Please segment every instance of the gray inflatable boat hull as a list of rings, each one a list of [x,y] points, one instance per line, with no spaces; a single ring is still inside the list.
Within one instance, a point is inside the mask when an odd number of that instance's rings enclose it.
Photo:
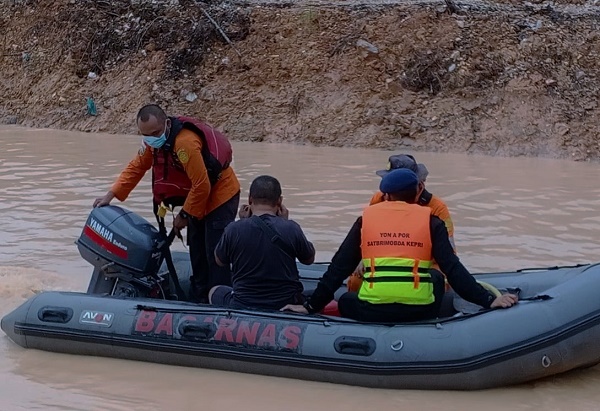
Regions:
[[[128,299],[68,292],[43,292],[33,297],[2,319],[1,328],[14,342],[23,347],[65,353],[111,357],[371,387],[402,389],[442,389],[467,390],[488,388],[525,382],[600,363],[600,348],[597,343],[600,338],[600,265],[587,265],[579,267],[477,275],[478,279],[500,288],[520,288],[522,297],[548,296],[550,298],[523,301],[509,310],[492,310],[472,315],[463,315],[422,323],[391,325],[364,324],[334,317],[296,315],[287,313],[232,310],[175,301]],[[301,268],[306,288],[314,287],[325,266]]]

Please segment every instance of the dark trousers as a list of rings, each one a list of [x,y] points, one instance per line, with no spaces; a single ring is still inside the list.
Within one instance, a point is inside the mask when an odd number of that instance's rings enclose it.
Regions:
[[[388,322],[398,323],[403,322],[410,322],[437,318],[445,290],[444,277],[439,271],[435,270],[430,271],[432,277],[435,301],[427,305],[414,305],[394,303],[395,304],[374,304],[360,300],[356,292],[347,292],[340,297],[338,303],[338,309],[343,317],[354,319],[358,321],[383,323]]]
[[[208,214],[202,219],[190,218],[188,222],[188,241],[192,270],[193,274],[191,278],[191,293],[192,300],[203,302],[207,301],[208,291],[215,285],[231,285],[231,274],[229,266],[221,267],[216,264],[215,260],[214,251],[224,231],[225,227],[235,219],[239,204],[240,194],[238,194]]]

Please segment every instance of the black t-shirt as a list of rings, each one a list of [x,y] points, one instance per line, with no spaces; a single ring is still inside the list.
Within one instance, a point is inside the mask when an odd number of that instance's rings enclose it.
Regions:
[[[315,250],[311,242],[307,240],[301,228],[296,222],[272,215],[265,214],[259,217],[272,228],[294,253],[293,257],[271,242],[271,238],[250,218],[242,219],[228,225],[215,250],[216,255],[223,264],[232,264],[233,301],[235,306],[253,308],[279,309],[288,304],[298,303],[297,298],[303,290],[296,263],[296,258],[301,261],[311,260],[314,256]]]

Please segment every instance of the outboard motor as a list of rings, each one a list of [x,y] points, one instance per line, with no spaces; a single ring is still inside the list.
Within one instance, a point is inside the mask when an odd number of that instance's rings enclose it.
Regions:
[[[141,216],[117,206],[110,205],[93,209],[89,215],[80,237],[76,242],[81,256],[95,267],[87,293],[92,294],[107,294],[119,296],[134,297],[168,298],[168,271],[159,273],[168,244],[166,236],[162,234],[151,224]]]

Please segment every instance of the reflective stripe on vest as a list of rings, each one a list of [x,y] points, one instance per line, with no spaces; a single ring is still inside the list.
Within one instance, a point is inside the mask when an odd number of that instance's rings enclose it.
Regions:
[[[434,300],[432,279],[429,270],[433,262],[429,261],[421,261],[404,258],[374,258],[363,260],[366,272],[359,294],[361,300],[374,303],[431,304]]]
[[[433,285],[429,270],[432,264],[430,225],[431,210],[427,207],[396,201],[388,201],[368,207],[363,214],[363,226],[361,234],[361,247],[365,271],[364,280],[358,294],[361,300],[376,304],[394,303],[422,305],[434,303]]]

